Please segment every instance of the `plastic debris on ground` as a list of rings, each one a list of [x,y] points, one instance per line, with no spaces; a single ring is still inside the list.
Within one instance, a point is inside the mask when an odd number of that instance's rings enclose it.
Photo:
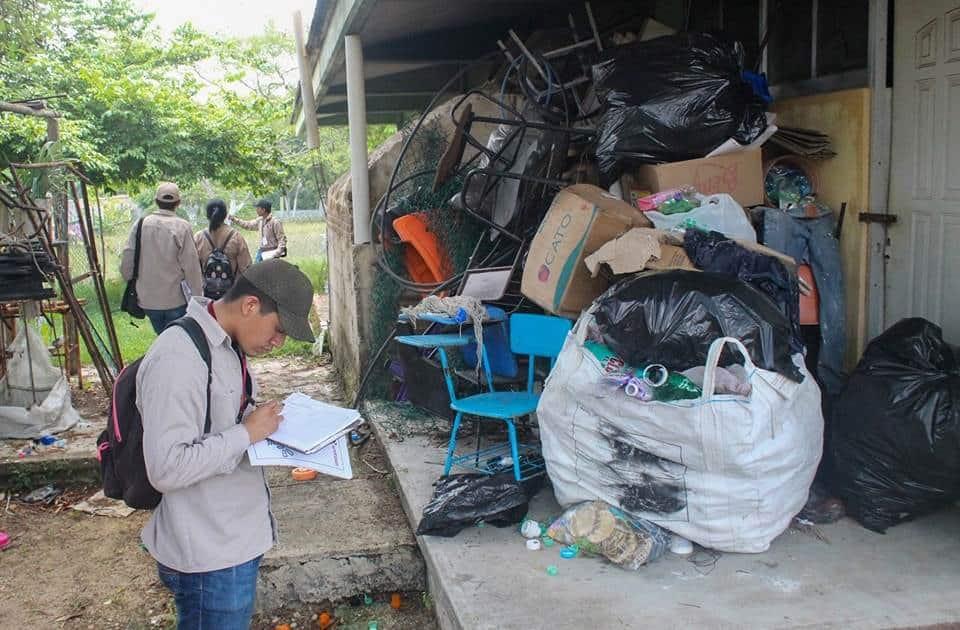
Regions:
[[[128,506],[122,501],[106,497],[101,489],[88,498],[71,506],[71,509],[99,516],[104,516],[120,518],[126,518],[136,511],[135,509]]]
[[[63,493],[63,489],[57,488],[53,484],[49,484],[33,491],[22,497],[21,500],[26,503],[42,503],[49,506],[59,495]]]
[[[848,514],[870,530],[882,532],[889,527],[950,505],[960,498],[960,349],[944,342],[941,328],[919,317],[900,321],[871,342],[832,410],[832,450],[836,490],[846,502]]]
[[[634,570],[661,557],[669,547],[671,535],[660,527],[648,521],[632,517],[620,510],[601,501],[580,503],[570,508],[551,524],[546,535],[557,542],[576,547],[566,554],[574,557],[580,552],[590,555],[602,556],[611,562],[626,569]]]
[[[417,535],[455,536],[464,528],[484,523],[499,527],[511,526],[521,522],[528,509],[529,498],[542,488],[543,476],[517,483],[511,471],[490,475],[471,473],[449,475],[441,478],[436,482],[433,496],[424,509],[420,523],[416,531]]]
[[[765,105],[742,77],[744,52],[740,43],[705,34],[690,33],[665,37],[611,49],[592,70],[598,95],[609,107],[599,122],[596,154],[600,169],[612,180],[619,176],[619,170],[626,164],[672,162],[703,157],[730,138],[743,145],[750,144],[766,129]]]
[[[797,382],[803,381],[803,376],[791,353],[792,330],[788,320],[765,295],[741,281],[724,275],[684,271],[665,271],[640,274],[619,282],[597,299],[593,310],[600,335],[604,343],[631,365],[662,364],[672,371],[705,365],[711,343],[719,337],[734,337],[746,346],[754,363],[761,368],[778,372]],[[725,351],[720,364],[724,367],[737,363],[734,356]]]

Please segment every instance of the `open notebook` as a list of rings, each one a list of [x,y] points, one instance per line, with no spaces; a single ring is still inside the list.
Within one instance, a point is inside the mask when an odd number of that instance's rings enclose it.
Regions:
[[[338,407],[314,400],[303,394],[298,392],[289,395],[285,400],[282,411],[283,419],[277,431],[269,436],[269,440],[307,454],[314,453],[335,441],[346,433],[360,424],[361,416],[357,410]]]
[[[254,466],[281,466],[307,468],[312,469],[324,474],[346,479],[352,479],[352,469],[346,436],[342,436],[313,454],[306,454],[268,440],[263,440],[252,445],[248,449],[250,463]]]

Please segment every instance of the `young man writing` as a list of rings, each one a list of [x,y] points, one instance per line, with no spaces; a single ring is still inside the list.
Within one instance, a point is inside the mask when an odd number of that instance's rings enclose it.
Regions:
[[[286,256],[286,249],[287,245],[284,230],[281,222],[272,216],[272,205],[269,200],[261,199],[256,205],[257,219],[250,221],[241,220],[231,215],[230,222],[244,229],[251,230],[259,230],[260,240],[255,262]]]
[[[248,392],[246,355],[264,354],[282,345],[287,336],[306,341],[314,340],[308,321],[313,295],[310,281],[298,268],[282,260],[272,260],[247,268],[226,295],[216,302],[194,296],[186,313],[201,326],[210,349],[210,433],[202,435],[207,407],[207,368],[185,330],[172,326],[157,338],[144,358],[137,376],[137,405],[143,420],[143,449],[148,479],[164,496],[143,530],[142,541],[158,564],[160,578],[175,596],[180,630],[215,628],[225,630],[248,628],[255,603],[257,573],[261,556],[276,542],[276,526],[270,511],[269,494],[263,470],[250,465],[245,449],[272,434],[281,422],[280,406],[275,400],[256,406],[256,382]]]

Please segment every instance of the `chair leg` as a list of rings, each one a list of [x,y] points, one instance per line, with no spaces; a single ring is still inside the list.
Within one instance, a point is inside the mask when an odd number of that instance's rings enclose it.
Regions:
[[[451,432],[447,453],[444,465],[443,477],[449,475],[452,465],[453,456],[455,451],[457,437],[462,419],[462,412],[458,412],[455,417]]]
[[[514,475],[517,482],[521,481],[521,476],[519,460],[519,453],[516,428],[513,419],[506,420],[508,432],[509,441],[513,463]]]

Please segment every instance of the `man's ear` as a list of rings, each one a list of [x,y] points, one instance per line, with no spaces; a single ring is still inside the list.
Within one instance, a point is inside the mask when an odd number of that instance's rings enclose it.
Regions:
[[[247,316],[259,313],[260,307],[260,301],[256,296],[248,295],[243,297],[241,308],[243,316]]]

